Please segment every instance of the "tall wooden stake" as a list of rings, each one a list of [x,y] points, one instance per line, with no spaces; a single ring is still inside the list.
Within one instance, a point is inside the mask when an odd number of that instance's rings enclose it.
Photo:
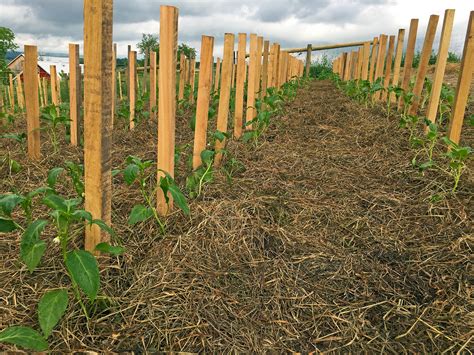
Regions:
[[[208,117],[212,80],[212,70],[213,65],[212,58],[213,54],[214,38],[209,36],[202,36],[200,56],[200,65],[197,96],[196,111],[193,157],[193,168],[194,170],[198,168],[202,165],[201,156],[201,152],[206,149]]]
[[[137,74],[136,65],[137,51],[129,51],[129,63],[128,67],[129,73],[129,108],[130,112],[129,121],[129,128],[132,130],[135,126],[135,115],[136,99],[137,87],[136,89],[137,81]]]
[[[432,15],[431,14],[426,33],[422,50],[415,83],[413,90],[414,95],[414,99],[409,109],[409,114],[414,115],[417,113],[422,93],[431,53],[437,26],[439,19],[439,15]]]
[[[25,85],[25,99],[26,107],[27,129],[28,155],[32,160],[37,160],[41,157],[40,148],[40,130],[39,109],[37,77],[37,61],[38,55],[36,46],[25,45],[24,48],[25,57],[24,62],[24,69],[23,73]]]
[[[150,98],[149,106],[150,118],[155,121],[157,117],[157,56],[155,51],[151,51],[150,54],[150,93],[149,100]]]
[[[245,75],[246,65],[245,59],[246,53],[246,37],[247,37],[245,33],[238,33],[238,49],[237,64],[236,83],[235,102],[234,125],[234,136],[236,139],[240,138],[242,134],[243,124],[243,116],[244,94]]]
[[[372,83],[374,80],[375,64],[376,66],[377,51],[379,39],[378,37],[374,37],[372,47],[370,60],[369,75],[368,80]]]
[[[412,19],[410,23],[409,33],[408,38],[407,47],[405,56],[404,67],[403,75],[401,83],[401,88],[406,91],[409,87],[411,76],[415,47],[418,25],[419,19]],[[398,110],[402,109],[404,105],[402,97],[400,97],[398,105]]]
[[[474,67],[474,11],[471,11],[467,29],[462,58],[461,65],[454,102],[451,120],[450,123],[448,136],[450,140],[457,144],[459,143],[460,139],[464,115],[469,94],[470,86],[472,79]]]
[[[247,96],[247,101],[246,122],[252,121],[256,115],[255,104],[255,93],[257,70],[257,44],[258,40],[256,34],[250,34],[250,41],[249,64],[248,73]],[[251,129],[252,125],[250,124],[245,126],[247,129]]]
[[[80,138],[80,127],[81,97],[81,70],[79,62],[79,44],[69,44],[69,79],[70,113],[70,137],[71,145],[76,146],[79,144]]]
[[[261,98],[265,98],[267,89],[268,83],[268,70],[269,50],[269,46],[270,44],[268,40],[264,41],[263,52],[263,58],[261,74],[262,82],[261,94]]]
[[[158,160],[157,183],[164,175],[163,171],[167,173],[174,178],[175,129],[176,121],[176,76],[177,54],[178,22],[178,8],[171,6],[166,6],[162,5],[160,8],[160,24],[159,81],[158,148]],[[166,215],[173,206],[172,196],[168,196],[169,200],[167,205],[165,196],[162,190],[158,187],[157,192],[157,210],[160,215]]]
[[[91,213],[94,219],[102,219],[106,224],[111,224],[111,164],[112,98],[112,74],[111,70],[112,54],[112,22],[113,0],[103,0],[99,2],[92,0],[84,0],[84,64],[85,68],[84,85],[84,153],[85,175],[85,209]],[[109,236],[94,225],[86,228],[85,249],[92,252],[98,243],[108,241]]]
[[[437,59],[433,80],[429,102],[426,113],[426,116],[433,124],[436,120],[436,118],[442,86],[447,60],[455,13],[455,9],[447,9],[445,12]],[[428,131],[428,125],[425,130]]]
[[[217,121],[217,130],[226,134],[228,130],[228,122],[229,108],[231,85],[231,77],[233,64],[234,38],[234,34],[226,33],[224,39],[224,53],[222,67],[218,112]],[[226,141],[226,137],[221,141],[216,139],[215,148],[215,155],[214,162],[215,166],[220,166],[223,155],[222,151],[225,147]]]
[[[396,36],[392,35],[389,38],[389,46],[386,58],[385,71],[384,76],[384,80],[383,85],[385,90],[382,94],[382,101],[386,101],[388,96],[387,91],[390,81],[392,69],[392,61],[395,43],[395,37]]]
[[[399,81],[400,73],[403,48],[404,43],[405,29],[399,29],[397,41],[396,52],[395,56],[393,72],[392,83],[393,86],[397,86],[399,85]],[[396,97],[395,93],[391,93],[390,97],[391,103],[395,103]]]

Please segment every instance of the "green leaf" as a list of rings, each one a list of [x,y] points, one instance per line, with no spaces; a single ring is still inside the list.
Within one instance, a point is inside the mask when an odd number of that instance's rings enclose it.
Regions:
[[[10,161],[9,163],[11,172],[16,173],[20,171],[21,170],[21,166],[16,160],[10,159]]]
[[[59,210],[63,212],[67,212],[68,209],[65,203],[65,199],[59,196],[54,194],[51,194],[43,198],[42,203],[54,210]]]
[[[10,216],[14,208],[24,200],[24,197],[21,196],[16,194],[4,194],[6,195],[1,195],[0,200],[0,208],[3,212],[5,215]]]
[[[139,204],[134,206],[131,212],[128,220],[128,224],[133,225],[140,222],[144,221],[152,217],[153,215],[153,210],[149,207],[147,207],[141,204]]]
[[[60,174],[60,173],[64,171],[64,168],[60,167],[54,167],[56,168],[52,168],[48,173],[47,182],[48,186],[52,189],[54,189],[57,182],[57,179]]]
[[[122,172],[122,170],[120,169],[113,169],[112,172],[112,177],[114,177]]]
[[[72,216],[76,219],[84,220],[90,222],[91,224],[92,220],[92,216],[90,212],[83,210],[75,210],[72,214]]]
[[[27,266],[30,272],[33,272],[39,263],[44,252],[46,248],[45,242],[40,239],[40,235],[43,230],[48,223],[48,220],[36,220],[29,225],[22,235],[22,239],[20,245],[20,256],[23,261]]]
[[[215,152],[211,150],[203,150],[200,155],[202,162],[208,166],[212,164],[214,158]]]
[[[176,184],[173,178],[167,173],[166,176],[160,178],[160,187],[162,188],[165,198],[168,203],[167,194],[168,190],[170,192],[176,204],[185,214],[189,215],[190,211],[185,197],[181,191]]]
[[[44,351],[48,349],[48,344],[44,338],[36,331],[32,328],[20,326],[14,326],[4,329],[0,334],[0,342],[3,342],[16,345],[22,347],[26,349],[38,351]]]
[[[125,250],[123,247],[119,246],[113,246],[106,242],[103,242],[96,245],[95,250],[105,253],[112,254],[110,255],[117,256],[123,254],[124,250]]]
[[[66,289],[58,289],[60,290],[55,290],[45,293],[39,302],[38,309],[38,315],[40,326],[42,330],[44,337],[47,339],[50,335],[53,329],[57,324],[62,317],[67,308],[68,304],[68,295]]]
[[[29,199],[30,199],[40,194],[47,193],[51,193],[55,191],[53,190],[49,187],[42,186],[30,192],[25,196]]]
[[[115,234],[114,230],[103,221],[99,219],[93,219],[90,223],[91,225],[94,224],[98,226],[102,230],[113,236],[115,236]]]
[[[2,217],[0,217],[0,233],[8,233],[13,231],[17,229],[17,225],[15,224],[13,220]]]
[[[125,168],[123,172],[124,176],[124,179],[127,184],[130,185],[134,182],[136,178],[139,173],[139,166],[133,163],[131,164],[130,164]]]
[[[86,250],[75,250],[68,253],[66,259],[66,266],[74,282],[78,285],[91,301],[94,301],[97,295],[100,283],[99,271],[97,262],[94,256]]]
[[[223,142],[227,137],[228,139],[228,134],[224,132],[222,132],[218,130],[214,132],[214,138],[221,142]]]

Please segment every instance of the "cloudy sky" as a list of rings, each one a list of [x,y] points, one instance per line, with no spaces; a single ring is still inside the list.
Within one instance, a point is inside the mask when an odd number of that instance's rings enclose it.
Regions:
[[[410,18],[420,18],[418,34],[422,39],[430,14],[437,14],[441,16],[438,26],[438,38],[441,31],[443,13],[446,8],[456,8],[454,33],[451,48],[461,53],[470,10],[474,10],[474,1],[470,0],[212,0],[159,1],[155,0],[114,0],[114,40],[118,45],[119,56],[126,55],[127,44],[135,45],[140,39],[142,33],[159,33],[159,5],[164,4],[177,6],[180,12],[179,23],[179,40],[199,49],[201,34],[216,36],[215,55],[222,52],[223,33],[253,32],[279,43],[284,47],[303,47],[308,43],[319,44],[365,40],[373,38],[381,33],[396,34],[399,28],[408,28]],[[67,53],[67,43],[82,43],[83,35],[83,0],[0,0],[0,25],[11,28],[16,34],[17,42],[21,47],[25,44],[36,44],[41,52]]]

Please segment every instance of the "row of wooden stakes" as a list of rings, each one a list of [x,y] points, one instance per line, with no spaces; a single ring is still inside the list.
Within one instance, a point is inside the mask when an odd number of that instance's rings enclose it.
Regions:
[[[356,51],[344,52],[333,61],[333,72],[338,74],[342,80],[367,80],[372,83],[380,79],[384,89],[382,94],[379,90],[374,96],[374,100],[395,103],[400,111],[405,105],[401,96],[397,104],[394,92],[389,96],[387,92],[389,85],[394,87],[399,86],[405,91],[412,90],[414,98],[408,109],[408,114],[416,116],[419,112],[419,105],[424,85],[439,19],[439,15],[431,15],[429,21],[424,40],[417,72],[413,88],[409,88],[412,76],[418,26],[419,19],[412,19],[410,23],[404,65],[402,69],[402,57],[405,35],[405,29],[399,29],[395,48],[395,36],[382,34],[371,41],[366,42]],[[453,108],[448,131],[448,138],[458,144],[460,140],[462,127],[474,68],[474,11],[471,11],[468,24]],[[438,110],[442,85],[444,78],[455,13],[452,8],[445,11],[437,58],[430,96],[425,115],[431,122],[435,122]]]
[[[104,0],[98,3],[94,0],[84,0],[84,125],[83,123],[85,182],[85,209],[91,212],[94,217],[111,224],[111,142],[116,92],[115,47],[112,42],[112,24],[113,0]],[[234,63],[235,34],[225,33],[223,58],[214,77],[214,92],[218,92],[219,96],[216,130],[228,133],[231,89],[233,81],[235,85],[235,100],[233,137],[239,139],[244,129],[253,129],[249,123],[257,116],[256,100],[266,94],[267,88],[274,87],[279,88],[289,80],[303,76],[305,63],[281,49],[278,43],[272,45],[255,34],[249,34],[249,57],[247,66],[246,59],[247,35],[243,33],[238,34],[237,63]],[[159,59],[154,53],[150,53],[149,90],[150,111],[157,112],[158,127],[157,148],[157,175],[158,181],[166,173],[174,178],[175,131],[177,103],[184,91],[184,86],[192,82],[192,75],[187,74],[187,57],[180,58],[181,66],[178,83],[177,64],[178,8],[171,6],[160,6],[160,44]],[[194,139],[193,168],[201,166],[201,152],[206,149],[207,141],[208,115],[212,86],[214,37],[202,35],[197,89],[195,134]],[[31,159],[41,159],[40,146],[39,95],[37,81],[37,62],[38,54],[36,46],[25,45],[24,77],[27,126],[28,154]],[[80,135],[79,126],[81,99],[81,71],[79,65],[79,46],[71,43],[70,48],[69,98],[70,107],[71,144],[78,144]],[[85,249],[92,251],[98,243],[107,240],[108,236],[94,226],[86,229]],[[165,216],[174,205],[170,196],[165,197],[161,189],[157,189],[157,212]],[[129,96],[135,92],[136,74],[135,61],[136,53],[132,53],[128,71]],[[222,150],[226,144],[226,139],[216,142],[215,164],[219,164],[222,157]],[[133,113],[133,98],[129,97],[130,102],[130,128],[134,128]],[[244,103],[244,90],[247,84],[247,101]],[[191,60],[189,64],[190,71],[195,62]],[[244,120],[244,104],[246,108]]]

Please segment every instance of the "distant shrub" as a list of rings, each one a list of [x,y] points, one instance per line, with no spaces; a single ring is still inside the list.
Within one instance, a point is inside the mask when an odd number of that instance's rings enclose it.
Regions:
[[[461,62],[461,58],[456,53],[452,52],[448,52],[448,55],[447,62],[452,63],[457,63]]]
[[[322,80],[325,79],[329,78],[332,74],[332,64],[330,60],[327,56],[328,55],[323,55],[321,58],[311,63],[310,72],[310,77]]]

